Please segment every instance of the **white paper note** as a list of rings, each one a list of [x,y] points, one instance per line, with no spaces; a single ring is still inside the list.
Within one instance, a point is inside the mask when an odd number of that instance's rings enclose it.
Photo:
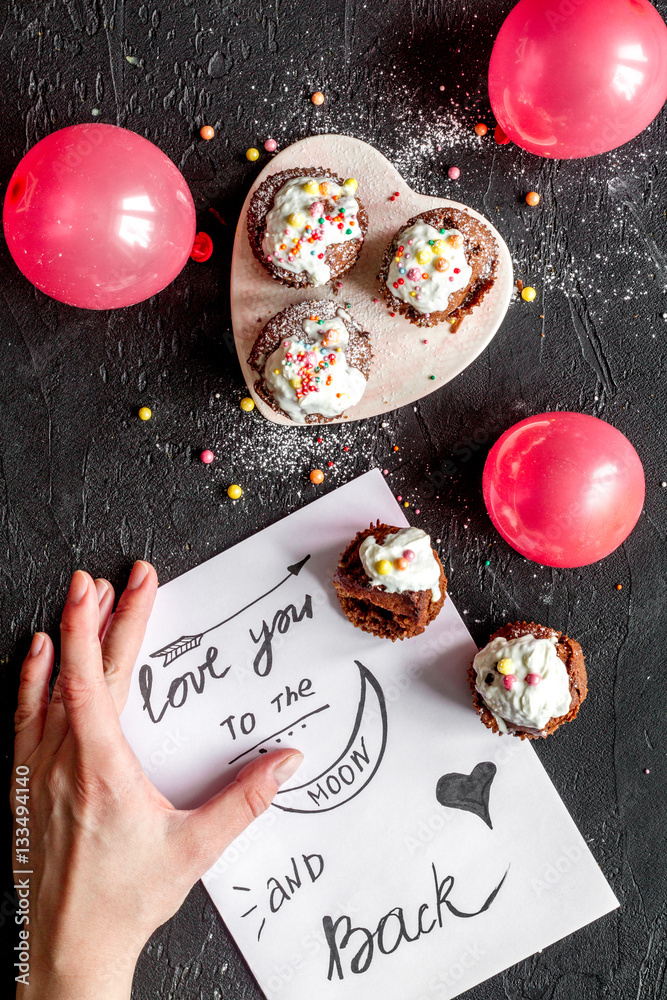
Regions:
[[[355,629],[342,614],[331,582],[338,556],[356,533],[376,520],[402,527],[408,523],[379,472],[374,470],[160,588],[121,725],[152,781],[178,807],[193,807],[223,786],[253,755],[283,746],[302,749],[306,760],[266,814],[230,846],[203,881],[267,998],[353,1000],[447,1000],[613,910],[618,903],[529,743],[486,731],[472,707],[466,672],[476,648],[449,595],[438,618],[418,638],[392,643]]]

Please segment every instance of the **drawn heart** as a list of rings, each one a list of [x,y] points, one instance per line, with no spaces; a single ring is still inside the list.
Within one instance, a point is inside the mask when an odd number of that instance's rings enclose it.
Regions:
[[[354,317],[371,336],[374,358],[366,392],[359,403],[333,422],[362,419],[385,413],[413,402],[444,385],[466,368],[492,340],[506,313],[514,286],[510,253],[498,232],[484,217],[460,203],[415,193],[388,160],[371,145],[349,136],[321,135],[303,139],[277,154],[258,176],[246,198],[236,231],[231,272],[231,314],[236,346],[244,378],[261,413],[272,422],[301,427],[271,408],[252,392],[256,374],[246,362],[258,334],[269,318],[290,305],[310,299],[334,298],[331,287],[295,289],[273,280],[251,253],[246,230],[246,214],[250,199],[259,185],[272,173],[296,167],[327,167],[343,177],[355,177],[359,182],[359,195],[369,215],[369,231],[357,265],[342,280],[344,285],[336,297],[343,307],[347,301]],[[447,323],[425,330],[415,326],[402,316],[391,317],[378,292],[376,277],[384,250],[395,233],[414,215],[442,205],[457,208],[482,221],[493,233],[499,246],[499,268],[496,282],[480,304],[463,320],[456,334],[451,334]],[[400,194],[393,202],[388,199],[395,191]]]
[[[443,806],[471,812],[478,816],[493,830],[492,823],[489,812],[489,798],[491,786],[497,770],[496,765],[489,761],[478,763],[469,775],[455,772],[443,775],[437,782],[436,791],[437,801]]]

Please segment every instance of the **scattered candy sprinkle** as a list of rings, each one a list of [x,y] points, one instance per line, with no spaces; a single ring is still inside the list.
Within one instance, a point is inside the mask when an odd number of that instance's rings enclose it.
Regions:
[[[214,461],[215,457],[214,453],[210,449],[206,449],[201,452],[200,458],[202,463],[206,464],[210,464]]]
[[[508,144],[510,140],[500,125],[496,125],[494,132],[494,138],[496,143],[500,145]]]
[[[147,421],[151,419],[152,413],[151,409],[147,406],[143,406],[139,409],[138,414],[139,418],[143,421]]]
[[[410,505],[408,501],[404,501],[403,506],[406,508],[408,508]]]
[[[277,148],[277,143],[275,139],[269,138],[264,143],[264,147],[267,152],[275,152]]]
[[[526,677],[526,681],[528,685],[534,686],[538,685],[541,681],[541,675],[534,673],[529,673]]]
[[[533,301],[536,297],[536,291],[532,286],[527,286],[522,289],[521,294],[523,301]]]
[[[400,494],[398,497],[397,495],[397,502],[401,502],[403,498]]]
[[[617,591],[623,590],[622,589],[622,584],[618,583],[616,586]]]
[[[384,559],[378,561],[376,565],[376,570],[379,575],[387,575],[391,572],[392,568],[392,563],[388,560]]]
[[[403,558],[409,562],[413,561],[415,557],[415,554],[413,550],[408,549],[403,551]]]
[[[451,166],[448,170],[448,177],[452,180],[458,180],[460,176],[460,169],[456,166]]]
[[[436,378],[436,376],[435,375],[431,375],[429,376],[430,380],[435,380]]]
[[[385,476],[389,474],[389,470],[387,469],[383,469],[383,473]]]
[[[318,92],[312,93],[311,100],[314,105],[319,106],[323,104],[325,100],[325,96],[322,92]]]
[[[232,484],[227,488],[227,493],[230,498],[235,500],[241,497],[243,492],[242,488],[237,484]]]
[[[196,234],[194,243],[190,255],[192,259],[198,262],[206,262],[211,256],[213,252],[213,242],[210,236],[204,232],[200,232]]]
[[[649,773],[650,775],[650,769],[646,768],[645,770],[644,768],[644,773],[648,775]]]
[[[203,140],[211,140],[215,135],[215,131],[213,127],[209,125],[204,125],[200,130],[200,135]]]
[[[240,407],[243,411],[248,412],[254,410],[255,404],[251,397],[244,397],[240,402]]]
[[[328,463],[328,467],[332,468],[334,464],[333,461],[329,461]]]
[[[504,657],[499,660],[497,664],[497,668],[500,673],[504,675],[510,675],[515,673],[515,668],[512,659],[507,657]]]
[[[488,129],[486,125],[482,123],[478,123],[475,127],[474,130],[477,135],[480,136],[487,135]]]
[[[344,446],[344,449],[342,449],[346,452],[349,452],[349,446]]]
[[[503,678],[503,685],[507,690],[511,690],[512,687],[516,680],[516,677],[512,675],[508,675]]]
[[[324,472],[320,469],[314,469],[310,472],[309,477],[311,482],[316,485],[321,484],[324,480]]]
[[[245,154],[247,159],[252,162],[256,161],[259,157],[259,150],[253,147],[247,149]]]
[[[526,194],[525,199],[526,203],[530,206],[538,206],[541,200],[539,193],[535,191],[531,191]]]
[[[489,566],[490,564],[490,560],[486,560],[485,562],[485,566]]]

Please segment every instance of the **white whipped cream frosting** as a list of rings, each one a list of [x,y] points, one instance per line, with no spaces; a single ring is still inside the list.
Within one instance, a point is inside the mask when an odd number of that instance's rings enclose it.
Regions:
[[[310,285],[325,285],[331,279],[331,271],[324,258],[327,247],[353,240],[364,240],[356,217],[360,206],[353,196],[357,183],[339,185],[329,178],[318,176],[299,176],[288,181],[276,194],[273,205],[266,217],[262,248],[267,261],[293,274],[306,272]],[[326,211],[324,202],[336,205],[335,211]]]
[[[383,586],[387,592],[396,593],[431,590],[433,601],[439,601],[441,594],[439,583],[440,579],[440,567],[433,553],[429,536],[423,530],[410,526],[387,536],[383,544],[378,544],[374,536],[369,536],[362,541],[359,550],[360,560],[366,574],[374,586]],[[400,570],[395,567],[395,561],[403,557],[406,550],[413,553],[413,557],[408,563],[407,568]],[[376,568],[381,561],[391,562],[391,572],[381,575]]]
[[[478,652],[473,661],[476,677],[475,686],[484,703],[495,717],[501,732],[507,732],[506,721],[518,726],[539,730],[544,729],[550,719],[566,715],[570,709],[571,698],[567,668],[556,652],[556,636],[538,639],[529,634],[509,640],[499,635]],[[515,681],[508,690],[504,684],[504,675],[495,668],[502,659],[511,659]],[[527,682],[528,675],[537,675],[541,679],[535,685]]]
[[[397,250],[389,267],[386,284],[391,294],[423,314],[447,310],[450,295],[466,287],[471,280],[472,269],[466,260],[463,235],[455,229],[441,231],[426,223],[421,219],[400,233]]]
[[[279,406],[297,423],[304,423],[307,414],[319,414],[325,417],[338,415],[361,399],[366,387],[366,378],[360,370],[348,365],[345,353],[350,335],[344,320],[351,322],[350,315],[340,308],[335,318],[322,320],[311,318],[303,321],[304,339],[293,337],[284,338],[278,348],[267,359],[264,369],[265,383]]]

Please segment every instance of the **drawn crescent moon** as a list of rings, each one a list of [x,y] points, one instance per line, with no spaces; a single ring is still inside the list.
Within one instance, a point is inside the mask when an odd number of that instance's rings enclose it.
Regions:
[[[384,694],[378,681],[362,663],[355,661],[360,673],[361,686],[359,704],[351,736],[344,750],[334,762],[316,777],[301,785],[278,792],[273,805],[282,811],[296,813],[323,813],[337,808],[359,795],[376,774],[384,755],[387,739],[387,714]]]

